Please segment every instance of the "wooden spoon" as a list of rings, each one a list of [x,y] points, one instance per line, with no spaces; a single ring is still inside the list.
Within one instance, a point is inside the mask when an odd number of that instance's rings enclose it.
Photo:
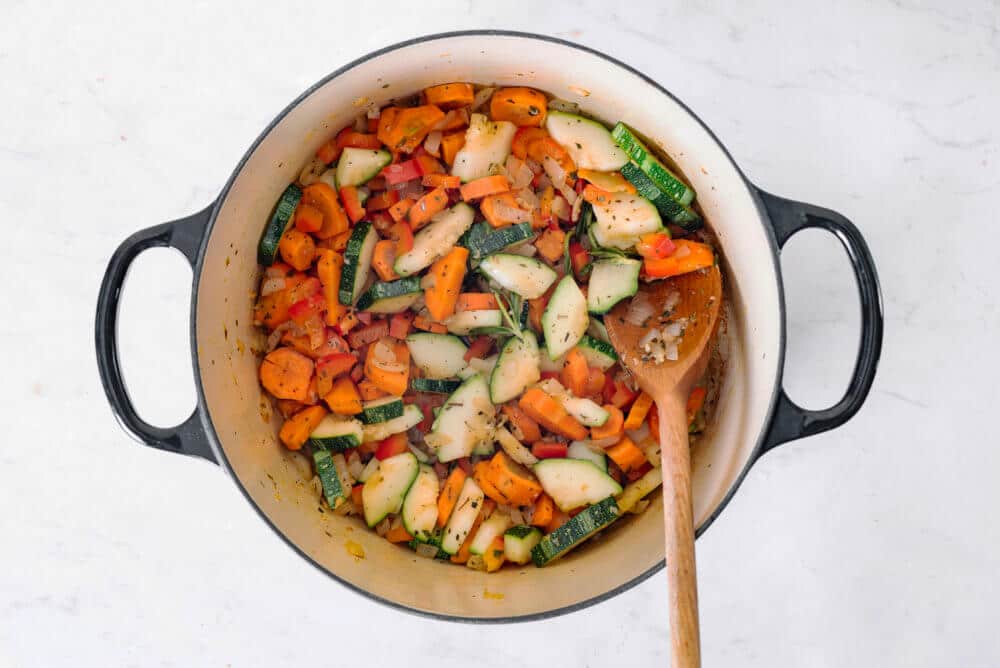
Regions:
[[[717,322],[722,300],[720,271],[717,266],[710,269],[691,273],[647,285],[642,288],[655,310],[645,327],[631,324],[625,317],[629,307],[628,302],[621,303],[604,319],[610,338],[624,365],[632,372],[641,388],[654,399],[658,411],[663,479],[666,565],[669,589],[671,643],[671,667],[676,668],[697,668],[700,664],[700,651],[688,433],[686,403],[694,384],[704,373],[710,353],[709,343]],[[688,322],[679,346],[678,359],[657,364],[643,359],[644,352],[638,342],[653,327],[660,327],[660,316],[668,299],[676,291],[680,298],[671,315],[670,319],[687,318]]]

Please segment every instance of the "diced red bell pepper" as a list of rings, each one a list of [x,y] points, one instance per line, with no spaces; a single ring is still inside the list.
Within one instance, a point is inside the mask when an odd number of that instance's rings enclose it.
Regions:
[[[488,351],[492,348],[493,342],[492,338],[484,335],[476,338],[470,345],[464,357],[465,361],[469,362],[472,358],[483,359]]]
[[[348,341],[353,349],[372,343],[383,337],[388,335],[388,321],[384,320],[378,320],[357,330],[351,332],[348,336]]]
[[[321,292],[321,284],[318,278],[310,277],[291,288],[288,294],[288,303],[293,304]]]
[[[396,455],[404,453],[408,450],[406,433],[397,433],[379,442],[374,454],[377,459],[381,461]]]
[[[649,462],[647,462],[641,466],[626,473],[625,475],[628,482],[632,482],[640,478],[653,468]]]
[[[469,457],[464,457],[457,460],[456,461],[457,466],[463,470],[467,475],[472,475],[473,471],[472,463]]]
[[[384,236],[395,223],[395,222],[386,210],[382,210],[366,214],[366,216],[378,233]]]
[[[568,444],[552,441],[537,441],[532,445],[531,450],[532,454],[538,459],[557,458],[565,458],[568,451]]]
[[[362,205],[359,198],[357,188],[353,186],[340,187],[340,196],[347,214],[352,224],[356,223],[364,217],[365,213],[365,209]]]
[[[630,389],[623,381],[608,374],[603,392],[605,401],[623,410],[633,402],[640,392]]]
[[[544,380],[549,379],[560,380],[560,373],[555,371],[542,371],[540,374],[541,379]]]
[[[585,249],[581,243],[574,241],[569,244],[569,254],[572,267],[574,274],[579,278],[583,270],[590,262],[590,253]]]
[[[389,186],[420,178],[422,174],[419,161],[415,158],[401,162],[388,165],[382,170],[381,174],[385,179]]]
[[[444,173],[444,169],[440,162],[430,155],[428,154],[422,154],[414,157],[419,168],[421,177],[431,174],[439,174]]]
[[[389,238],[396,241],[396,247],[395,249],[397,257],[411,250],[413,246],[414,238],[412,227],[405,221],[398,221],[389,230]]]
[[[411,311],[405,311],[393,315],[390,320],[389,331],[389,336],[399,339],[404,339],[409,333],[415,314]]]
[[[660,259],[668,257],[673,254],[676,248],[669,234],[663,232],[659,232],[642,236],[636,246],[637,252],[644,258]]]
[[[289,316],[293,321],[303,327],[306,322],[311,316],[316,315],[322,312],[326,309],[326,302],[325,298],[322,294],[318,293],[296,302],[291,305],[288,310]]]

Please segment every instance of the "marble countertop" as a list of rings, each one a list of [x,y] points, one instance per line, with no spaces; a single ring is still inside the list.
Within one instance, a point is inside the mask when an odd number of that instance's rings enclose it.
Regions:
[[[204,666],[377,665],[506,666],[665,665],[666,636],[663,574],[597,607],[542,623],[478,627],[437,622],[389,610],[349,592],[305,565],[273,535],[214,466],[138,447],[117,427],[99,385],[93,351],[93,310],[99,282],[114,246],[135,230],[192,212],[211,201],[252,139],[287,102],[326,73],[369,50],[419,34],[460,28],[497,27],[545,32],[607,51],[661,81],[706,121],[754,181],[772,192],[838,209],[861,226],[878,263],[885,297],[886,333],[880,374],[864,410],[844,428],[780,448],[759,461],[731,505],[698,544],[705,666],[996,666],[1000,661],[994,592],[1000,584],[999,447],[989,419],[996,414],[1000,319],[995,274],[1000,175],[1000,5],[994,2],[725,3],[539,3],[379,3],[383,16],[321,4],[171,2],[41,3],[7,0],[0,23],[0,223],[12,250],[5,259],[0,346],[7,351],[0,397],[8,427],[0,454],[0,665]],[[834,402],[843,390],[856,344],[857,302],[846,260],[833,238],[818,232],[796,236],[784,253],[789,310],[787,384],[791,396],[813,408]],[[188,415],[194,396],[186,339],[190,271],[178,254],[154,250],[137,263],[125,291],[121,331],[127,378],[144,415],[162,425]]]

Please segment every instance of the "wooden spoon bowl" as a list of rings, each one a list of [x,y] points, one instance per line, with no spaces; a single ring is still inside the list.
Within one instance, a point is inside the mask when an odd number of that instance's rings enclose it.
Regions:
[[[659,420],[664,503],[666,563],[669,589],[671,644],[671,665],[675,668],[700,667],[700,650],[692,509],[690,460],[686,406],[688,397],[697,380],[703,375],[711,352],[710,343],[717,324],[722,303],[721,275],[718,266],[714,267],[645,285],[641,288],[654,310],[644,323],[636,324],[628,320],[629,302],[620,302],[604,320],[610,339],[622,362],[634,375],[640,388],[654,399]],[[680,320],[686,323],[682,338],[677,347],[677,359],[655,362],[646,347],[639,344],[652,328],[662,329],[668,322]],[[665,306],[674,299],[676,303],[671,310]]]

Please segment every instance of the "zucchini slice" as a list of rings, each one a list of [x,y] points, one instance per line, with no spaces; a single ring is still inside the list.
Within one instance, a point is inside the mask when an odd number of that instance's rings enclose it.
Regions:
[[[606,455],[593,449],[581,441],[574,441],[569,446],[567,452],[567,458],[588,461],[592,463],[604,472],[607,472],[607,466]]]
[[[302,191],[294,184],[290,184],[278,199],[269,221],[263,231],[258,247],[258,263],[267,266],[273,265],[278,255],[279,243],[284,233],[293,223],[295,210],[302,196]]]
[[[536,566],[543,567],[568,553],[599,531],[613,523],[619,517],[620,512],[614,498],[609,497],[585,509],[541,540],[532,550],[532,558]]]
[[[344,253],[344,260],[339,287],[338,297],[341,304],[348,306],[353,305],[359,298],[368,279],[375,247],[379,238],[377,233],[370,222],[361,222],[355,226],[348,240]]]
[[[467,182],[493,174],[495,168],[504,164],[511,150],[512,141],[517,129],[514,124],[506,121],[491,122],[485,115],[475,113],[470,115],[470,125],[466,132],[464,146],[456,153],[451,172],[454,175],[459,176],[462,182]]]
[[[322,449],[316,449],[313,454],[316,471],[321,483],[324,495],[331,509],[335,509],[350,496],[350,491],[345,489],[334,463],[330,452]]]
[[[419,272],[450,251],[462,235],[469,229],[474,219],[474,210],[467,204],[461,202],[450,208],[437,214],[432,218],[430,223],[416,234],[411,250],[401,255],[395,260],[394,269],[400,276],[409,276]]]
[[[338,452],[342,452],[358,446],[362,441],[362,423],[355,419],[346,419],[330,414],[323,418],[310,435],[310,442],[317,448]]]
[[[608,313],[618,302],[635,295],[638,290],[638,281],[642,263],[639,259],[623,258],[604,259],[594,262],[592,266],[590,280],[588,285],[587,308],[591,313],[600,314]]]
[[[603,371],[605,371],[616,363],[619,359],[617,354],[613,347],[608,342],[594,337],[589,334],[585,334],[581,339],[578,345],[579,350],[584,356],[589,366],[598,368]],[[597,321],[591,320],[592,325]]]
[[[589,336],[610,345],[610,338],[608,334],[607,329],[602,320],[591,316],[589,326],[587,332]]]
[[[631,510],[636,504],[640,500],[662,484],[662,469],[658,467],[654,467],[638,479],[628,484],[624,489],[622,493],[617,496],[617,501],[620,508],[623,513]]]
[[[423,419],[423,414],[420,408],[412,404],[404,406],[403,415],[386,421],[363,426],[363,442],[370,442],[382,440],[397,433],[405,432],[420,423]]]
[[[591,204],[596,219],[590,228],[590,232],[599,246],[624,250],[632,249],[643,235],[661,231],[663,227],[662,220],[655,206],[648,200],[641,196],[627,193],[613,193],[608,202]]]
[[[401,510],[403,524],[407,532],[419,541],[427,541],[432,537],[438,517],[437,499],[440,485],[436,474],[432,468],[425,464],[421,464],[415,480],[406,494]]]
[[[521,565],[531,562],[531,550],[542,540],[542,532],[537,528],[525,525],[519,525],[510,528],[504,534],[504,550],[506,560]]]
[[[527,222],[509,225],[502,228],[496,229],[487,223],[482,221],[474,224],[458,243],[470,251],[470,259],[476,261],[480,260],[485,257],[529,240],[535,235],[530,223]]]
[[[357,310],[375,313],[393,314],[402,312],[409,308],[421,295],[420,279],[414,276],[387,282],[376,282],[357,300]]]
[[[450,555],[456,554],[470,532],[482,508],[485,497],[484,493],[471,476],[465,479],[454,508],[444,528],[444,533],[441,543],[441,550]]]
[[[362,403],[362,412],[358,415],[362,424],[374,424],[388,421],[402,416],[404,412],[404,404],[401,397],[393,396],[387,396]]]
[[[391,162],[392,156],[388,151],[346,147],[341,154],[336,169],[336,182],[341,187],[363,185],[376,176],[387,165]]]
[[[586,331],[589,324],[586,299],[570,274],[562,278],[553,292],[542,316],[542,326],[547,351],[550,359],[556,359],[564,354],[578,343]]]
[[[456,336],[442,334],[417,332],[407,336],[406,342],[414,363],[428,379],[440,379],[451,378],[457,375],[467,365],[464,357],[468,350],[465,344]]]
[[[461,385],[461,381],[456,379],[413,378],[410,383],[411,387],[414,391],[420,392],[444,394],[450,394]]]
[[[565,458],[543,459],[532,468],[544,490],[561,510],[568,511],[586,505],[595,503],[607,497],[622,493],[622,488],[616,481],[590,461]]]
[[[669,195],[676,201],[684,205],[690,205],[695,197],[695,192],[658,160],[635,134],[632,130],[620,121],[611,131],[611,135],[617,143],[658,188]]]
[[[374,527],[388,515],[398,513],[402,506],[404,498],[418,474],[419,464],[416,458],[412,453],[407,452],[382,460],[376,473],[365,482],[362,491],[362,497],[365,520],[369,527]]]
[[[689,207],[678,202],[668,194],[659,189],[653,181],[634,163],[629,162],[621,168],[621,174],[636,187],[638,194],[649,200],[661,214],[687,231],[694,231],[702,226],[702,221],[699,215]]]
[[[469,456],[480,442],[492,439],[495,408],[491,401],[487,383],[483,375],[477,373],[468,378],[448,398],[433,422],[432,429],[425,441],[436,450],[437,457],[440,462],[447,462]]]
[[[483,259],[479,266],[479,270],[498,285],[527,299],[535,299],[542,296],[559,276],[551,267],[536,259],[513,254],[496,253]]]
[[[613,139],[610,131],[600,122],[574,114],[550,110],[545,121],[546,128],[553,139],[568,151],[578,169],[588,169],[600,171],[614,171],[620,169],[628,160],[628,155]]]
[[[470,553],[481,555],[485,553],[487,549],[496,537],[502,536],[507,529],[511,527],[513,523],[509,516],[504,512],[496,511],[481,524],[470,545]]]
[[[492,310],[478,310],[457,312],[445,321],[448,331],[454,334],[463,335],[473,334],[480,329],[504,326],[500,310],[490,309]]]
[[[540,351],[534,335],[531,331],[522,331],[522,338],[512,337],[504,344],[490,376],[490,397],[492,402],[498,405],[517,397],[540,379]]]

